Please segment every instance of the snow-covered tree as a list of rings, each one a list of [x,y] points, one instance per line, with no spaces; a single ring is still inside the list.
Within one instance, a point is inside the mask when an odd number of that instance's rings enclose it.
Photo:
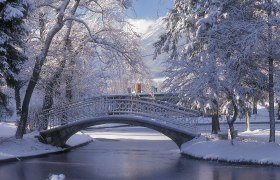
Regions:
[[[168,78],[166,82],[171,89],[180,92],[181,96],[205,104],[203,101],[213,102],[213,98],[223,100],[219,103],[227,105],[230,102],[232,113],[232,118],[228,118],[229,127],[232,137],[234,134],[234,129],[233,124],[236,118],[240,108],[248,113],[248,106],[249,99],[254,98],[256,94],[268,89],[268,64],[266,60],[269,54],[270,44],[276,45],[269,36],[267,17],[264,10],[266,2],[245,0],[243,1],[232,0],[228,1],[217,0],[209,1],[183,1],[177,0],[174,8],[168,16],[169,24],[167,33],[161,37],[160,41],[156,43],[157,51],[162,50],[168,51],[172,50],[170,63],[171,65],[167,72]],[[179,48],[182,37],[186,41],[186,45],[181,45],[185,48]],[[272,49],[280,49],[276,47]],[[278,35],[274,33],[274,36]]]
[[[218,75],[216,71],[216,60],[214,56],[209,56],[205,51],[204,41],[200,41],[197,37],[197,34],[201,29],[196,28],[199,20],[207,16],[208,12],[206,11],[209,6],[208,1],[197,1],[191,0],[185,1],[177,0],[175,3],[174,9],[170,12],[167,18],[167,32],[161,36],[159,41],[155,43],[156,51],[156,55],[162,51],[166,52],[170,52],[169,65],[167,72],[168,79],[165,81],[166,87],[170,88],[171,91],[179,92],[180,97],[181,99],[190,103],[195,102],[199,105],[201,109],[205,108],[212,116],[212,126],[213,124],[212,132],[216,134],[219,130],[218,113],[219,100],[218,99]],[[206,58],[210,60],[205,61]]]
[[[24,44],[24,40],[29,31],[29,29],[25,22],[29,9],[31,6],[31,2],[28,0],[6,0],[0,2],[0,25],[1,23],[0,30],[0,77],[5,79],[6,84],[11,87],[14,88],[17,107],[17,111],[20,105],[20,101],[19,90],[21,86],[21,79],[17,76],[22,68],[22,64],[27,60],[27,56],[24,54],[23,50]]]
[[[204,36],[204,38],[208,37],[208,52],[216,54],[220,62],[220,80],[222,83],[222,92],[227,94],[227,97],[231,97],[234,98],[239,109],[243,111],[245,115],[248,126],[249,124],[249,99],[254,97],[258,92],[265,90],[267,81],[266,72],[262,67],[265,67],[264,54],[262,46],[266,43],[263,41],[262,36],[265,31],[265,24],[262,17],[256,16],[257,10],[253,1],[229,1],[226,3],[222,4],[223,12],[221,13],[221,17],[218,23],[209,30]],[[232,122],[230,120],[229,124],[231,129]]]
[[[266,35],[267,33],[266,40],[266,55],[268,63],[268,77],[269,81],[268,83],[269,105],[269,111],[270,127],[270,131],[269,142],[275,142],[275,114],[274,109],[275,97],[274,92],[275,94],[275,86],[274,88],[275,82],[274,78],[275,72],[275,60],[279,59],[279,41],[277,41],[279,38],[279,34],[278,34],[274,32],[279,32],[279,27],[280,21],[279,14],[280,6],[279,2],[274,1],[270,0],[266,0],[263,4],[262,8],[264,11],[266,16],[267,28]]]
[[[122,67],[137,72],[141,72],[142,65],[138,51],[137,43],[135,43],[135,33],[123,29],[126,23],[125,18],[126,8],[130,5],[130,1],[124,0],[87,1],[77,0],[75,1],[65,0],[63,1],[36,1],[37,8],[45,8],[44,13],[50,13],[47,15],[41,14],[41,20],[37,21],[43,25],[37,31],[39,34],[38,39],[43,39],[40,53],[35,56],[35,64],[26,92],[22,107],[21,120],[16,135],[17,138],[21,138],[26,127],[27,118],[29,109],[28,105],[35,87],[43,74],[48,89],[45,93],[47,99],[46,108],[52,106],[52,96],[56,89],[64,88],[66,97],[71,100],[73,97],[73,91],[77,82],[73,81],[77,79],[75,76],[80,69],[75,69],[84,67],[81,62],[84,58],[89,61],[96,62],[98,66],[92,69],[99,69],[105,67],[111,69]],[[90,85],[95,83],[88,82]],[[65,83],[64,87],[61,82]],[[88,51],[89,47],[92,50]]]

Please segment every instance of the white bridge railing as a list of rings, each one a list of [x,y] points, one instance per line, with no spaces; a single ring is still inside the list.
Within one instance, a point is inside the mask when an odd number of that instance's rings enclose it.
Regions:
[[[117,115],[122,115],[137,116],[148,117],[151,121],[155,121],[158,123],[170,126],[185,131],[192,132],[196,132],[197,122],[197,117],[201,115],[198,111],[187,109],[168,103],[156,100],[131,97],[129,96],[125,98],[121,97],[117,98],[107,97],[100,97],[92,98],[87,100],[74,103],[61,107],[54,108],[46,110],[39,115],[39,122],[37,126],[38,129],[49,129],[57,127],[63,125],[91,118],[95,118],[104,116]]]

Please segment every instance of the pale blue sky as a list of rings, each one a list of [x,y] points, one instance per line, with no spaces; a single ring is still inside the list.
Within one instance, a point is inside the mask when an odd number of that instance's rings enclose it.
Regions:
[[[171,9],[173,4],[173,0],[133,0],[133,9],[130,9],[128,12],[129,17],[135,19],[156,19],[159,17],[163,16],[167,13],[169,9]]]

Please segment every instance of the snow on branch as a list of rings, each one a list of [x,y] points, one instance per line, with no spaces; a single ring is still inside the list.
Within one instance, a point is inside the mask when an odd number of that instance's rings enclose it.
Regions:
[[[10,5],[7,5],[7,6],[4,13],[4,20],[8,21],[16,18],[17,19],[22,18],[24,16],[23,11],[25,11],[24,8],[20,7],[14,7]]]
[[[274,17],[270,17],[269,20],[269,24],[273,26],[279,26],[280,24],[280,17],[278,17],[272,16]]]
[[[98,44],[102,44],[111,48],[123,54],[125,54],[128,52],[124,51],[120,50],[120,49],[115,47],[115,45],[107,41],[103,38],[99,38],[92,34],[91,30],[90,29],[90,28],[86,22],[81,19],[74,17],[66,17],[64,20],[64,22],[69,21],[75,21],[84,25],[87,30],[87,33],[88,31],[90,37],[93,42]]]

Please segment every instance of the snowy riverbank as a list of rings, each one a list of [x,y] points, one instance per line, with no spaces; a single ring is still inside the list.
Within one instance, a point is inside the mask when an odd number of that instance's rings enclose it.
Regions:
[[[229,140],[219,140],[214,138],[210,139],[205,136],[202,136],[189,142],[183,144],[181,150],[182,154],[187,154],[193,157],[201,159],[210,160],[230,162],[239,163],[257,164],[276,165],[280,165],[280,158],[279,156],[280,152],[280,148],[279,143],[273,143],[263,142],[264,135],[268,141],[268,136],[267,131],[259,130],[248,132],[244,132],[240,133],[237,143],[233,147]],[[278,139],[280,138],[279,134],[279,130],[277,133],[278,134],[276,138]]]
[[[258,122],[263,122],[257,125],[250,131],[245,131],[245,126],[243,123],[243,128],[238,127],[238,136],[236,145],[232,146],[230,140],[220,140],[209,134],[210,133],[202,133],[202,136],[189,142],[183,144],[180,151],[184,154],[187,154],[193,157],[201,159],[210,160],[230,162],[239,163],[275,165],[280,166],[280,130],[277,123],[276,126],[276,143],[268,143],[269,135],[268,111],[264,107],[260,107],[257,116],[252,116],[251,123]],[[225,133],[227,126],[226,123],[223,127]],[[209,126],[208,132],[211,130]]]
[[[58,152],[63,150],[62,148],[56,147],[49,145],[40,143],[37,138],[34,137],[39,134],[37,133],[39,132],[35,132],[24,135],[24,139],[17,139],[14,137],[16,129],[16,127],[14,123],[7,123],[1,122],[0,125],[0,160],[18,159],[19,160],[22,158],[31,156],[35,156],[50,153]],[[89,136],[81,133],[78,133],[73,136],[67,141],[67,144],[71,146],[76,146],[90,141],[93,139]]]

